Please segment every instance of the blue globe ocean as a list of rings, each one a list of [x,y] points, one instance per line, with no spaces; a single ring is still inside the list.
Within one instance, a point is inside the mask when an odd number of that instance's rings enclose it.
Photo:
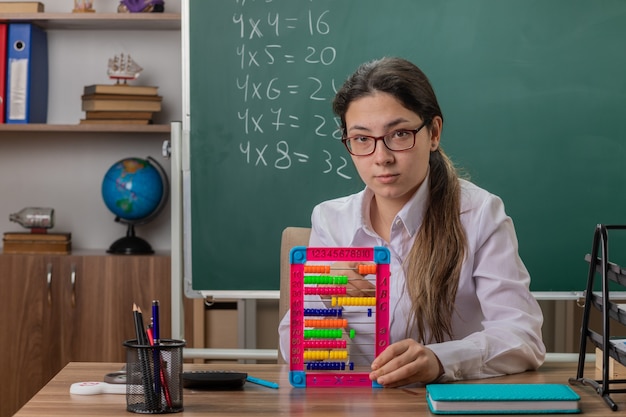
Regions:
[[[114,163],[105,174],[102,184],[102,196],[105,204],[111,212],[124,221],[131,222],[137,222],[150,216],[158,208],[164,193],[164,186],[162,178],[158,170],[147,160],[139,158],[127,158]]]

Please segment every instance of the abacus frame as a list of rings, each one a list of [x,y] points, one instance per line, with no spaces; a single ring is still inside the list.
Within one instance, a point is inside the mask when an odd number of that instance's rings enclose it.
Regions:
[[[322,261],[327,262],[372,262],[376,263],[375,298],[376,313],[375,320],[375,354],[376,358],[389,344],[389,300],[390,254],[387,248],[378,246],[353,248],[347,247],[312,247],[296,246],[290,250],[290,326],[291,344],[289,364],[290,370],[289,375],[290,383],[295,387],[338,387],[371,386],[377,388],[381,386],[374,381],[370,381],[368,372],[348,371],[317,371],[305,370],[304,349],[304,306],[305,286],[304,282],[306,262]]]

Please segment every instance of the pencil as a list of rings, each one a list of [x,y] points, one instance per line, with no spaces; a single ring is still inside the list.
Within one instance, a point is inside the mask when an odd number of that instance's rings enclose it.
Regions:
[[[140,311],[137,305],[134,302],[133,307],[133,311],[135,330],[136,335],[137,343],[141,345],[143,336],[142,337],[143,329],[143,325],[141,316]]]
[[[258,378],[251,376],[247,376],[246,380],[249,382],[263,386],[270,388],[277,389],[279,388],[279,384],[274,382],[268,381]]]
[[[139,307],[135,304],[133,304],[134,310],[137,317],[136,321],[138,320],[139,324],[137,328],[136,328],[139,332],[137,336],[138,340],[138,343],[142,345],[149,345],[145,331],[143,317],[142,312],[140,307]]]
[[[147,336],[144,329],[143,320],[140,308],[134,303],[133,306],[133,312],[135,327],[137,341],[138,357],[140,364],[144,394],[145,405],[147,410],[153,410],[158,409],[159,404],[156,401],[150,369],[149,359],[145,350],[145,345],[149,344],[147,340]]]

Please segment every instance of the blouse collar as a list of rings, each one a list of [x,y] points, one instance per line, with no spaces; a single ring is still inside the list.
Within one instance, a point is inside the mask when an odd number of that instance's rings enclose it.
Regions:
[[[429,171],[424,180],[412,197],[402,208],[395,217],[394,222],[401,221],[408,234],[412,237],[416,234],[422,223],[429,199]],[[358,241],[357,234],[364,233],[370,236],[377,236],[372,227],[370,213],[372,201],[374,197],[374,192],[367,186],[362,193],[361,210],[361,226],[355,235],[354,240]]]

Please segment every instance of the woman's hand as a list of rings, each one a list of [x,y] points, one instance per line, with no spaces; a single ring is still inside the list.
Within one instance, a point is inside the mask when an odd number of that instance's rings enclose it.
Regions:
[[[374,360],[371,367],[370,380],[375,381],[386,387],[397,387],[415,383],[428,383],[433,381],[443,374],[443,367],[433,351],[412,339],[406,339],[390,345]]]

